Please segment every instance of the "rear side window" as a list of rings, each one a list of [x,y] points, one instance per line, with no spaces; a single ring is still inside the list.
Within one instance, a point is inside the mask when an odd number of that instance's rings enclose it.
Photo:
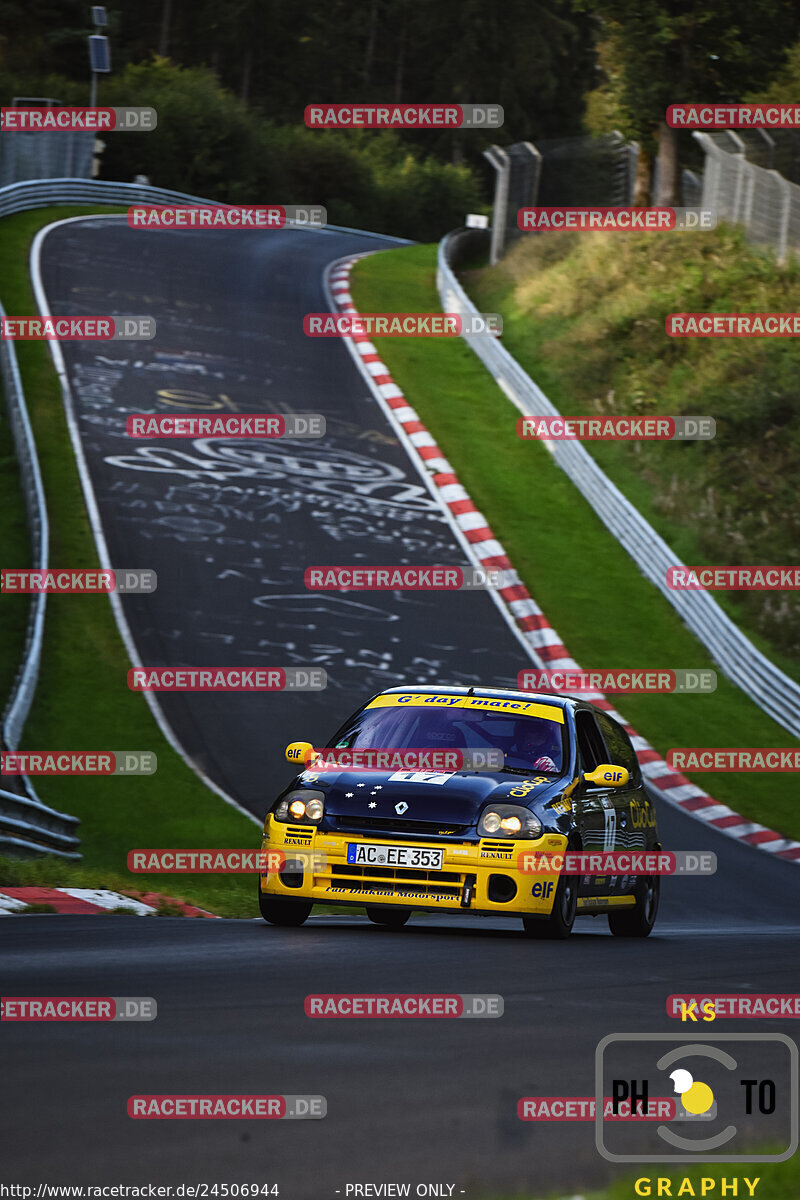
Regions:
[[[584,770],[590,772],[606,761],[606,751],[596,725],[593,714],[587,710],[577,710],[575,717],[575,721],[578,746],[582,761]]]
[[[640,774],[640,768],[636,754],[628,735],[622,726],[603,712],[597,712],[596,718],[607,747],[609,763],[627,768],[632,782],[638,781]]]

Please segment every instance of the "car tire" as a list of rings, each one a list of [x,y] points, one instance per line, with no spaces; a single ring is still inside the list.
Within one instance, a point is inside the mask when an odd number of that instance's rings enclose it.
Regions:
[[[660,876],[642,876],[637,883],[635,891],[636,901],[635,907],[608,914],[609,927],[612,934],[619,937],[632,937],[641,938],[649,936],[653,928],[658,910],[660,895]]]
[[[411,914],[411,909],[393,909],[373,906],[366,908],[366,915],[371,922],[389,929],[400,929],[406,924]]]
[[[310,914],[313,906],[311,903],[304,903],[264,894],[259,885],[259,907],[262,918],[267,922],[276,926],[291,927],[298,927],[304,923]]]
[[[565,940],[571,934],[577,912],[578,877],[562,875],[559,880],[554,899],[552,912],[547,918],[523,917],[524,930],[528,937],[543,940]]]

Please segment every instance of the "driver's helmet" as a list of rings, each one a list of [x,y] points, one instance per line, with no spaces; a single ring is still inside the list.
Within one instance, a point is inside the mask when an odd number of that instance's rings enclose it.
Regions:
[[[543,770],[555,770],[557,761],[560,755],[560,729],[551,722],[544,720],[525,718],[516,721],[512,736],[507,747],[504,747],[505,753],[523,761],[534,769]]]

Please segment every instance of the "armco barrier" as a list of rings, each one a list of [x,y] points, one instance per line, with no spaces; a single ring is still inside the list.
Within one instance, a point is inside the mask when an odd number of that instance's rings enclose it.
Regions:
[[[31,547],[31,565],[39,570],[48,567],[49,531],[46,507],[37,453],[24,395],[13,341],[0,340],[0,371],[9,423],[14,443],[26,508]],[[38,675],[47,597],[45,593],[31,595],[25,649],[2,720],[2,736],[4,745],[13,750],[18,748],[23,725],[31,705]],[[0,302],[0,317],[7,315]]]
[[[79,823],[78,818],[55,811],[38,800],[0,790],[0,853],[16,857],[43,854],[51,854],[70,859],[80,859],[79,840],[74,831]]]
[[[701,591],[673,591],[666,586],[667,569],[685,565],[599,467],[580,441],[554,441],[550,447],[554,459],[584,496],[605,525],[630,555],[643,575],[653,583],[670,602],[691,632],[702,642],[721,671],[748,694],[771,717],[794,736],[800,736],[800,686],[765,657],[726,614],[710,593]],[[464,334],[465,340],[485,365],[507,397],[523,415],[558,415],[558,410],[497,338]],[[460,230],[447,235],[438,246],[437,285],[443,309],[448,312],[473,313],[478,312],[454,274],[452,263],[468,242],[486,238],[480,231]]]

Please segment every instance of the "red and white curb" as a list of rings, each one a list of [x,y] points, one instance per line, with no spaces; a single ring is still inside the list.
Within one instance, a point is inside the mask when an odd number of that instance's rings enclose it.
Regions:
[[[502,546],[473,502],[435,441],[405,397],[367,335],[354,334],[344,340],[350,343],[353,355],[379,404],[392,422],[402,430],[407,449],[468,545],[468,551],[481,568],[503,571],[506,585],[499,589],[499,597],[517,630],[521,633],[535,663],[554,669],[580,669],[518,576]],[[575,693],[593,702],[621,723],[630,736],[647,780],[668,802],[720,832],[790,862],[800,863],[800,843],[741,816],[694,785],[682,774],[673,770],[651,745],[632,728],[600,692]],[[329,293],[341,313],[358,315],[350,290],[349,276],[352,268],[362,254],[334,262],[327,273]]]
[[[47,905],[60,914],[80,915],[97,914],[123,908],[138,916],[149,916],[158,915],[157,910],[160,903],[166,903],[180,911],[181,915],[191,917],[214,918],[213,914],[189,904],[153,893],[136,893],[129,895],[102,889],[35,887],[4,887],[0,887],[0,917],[23,913],[32,905]]]

